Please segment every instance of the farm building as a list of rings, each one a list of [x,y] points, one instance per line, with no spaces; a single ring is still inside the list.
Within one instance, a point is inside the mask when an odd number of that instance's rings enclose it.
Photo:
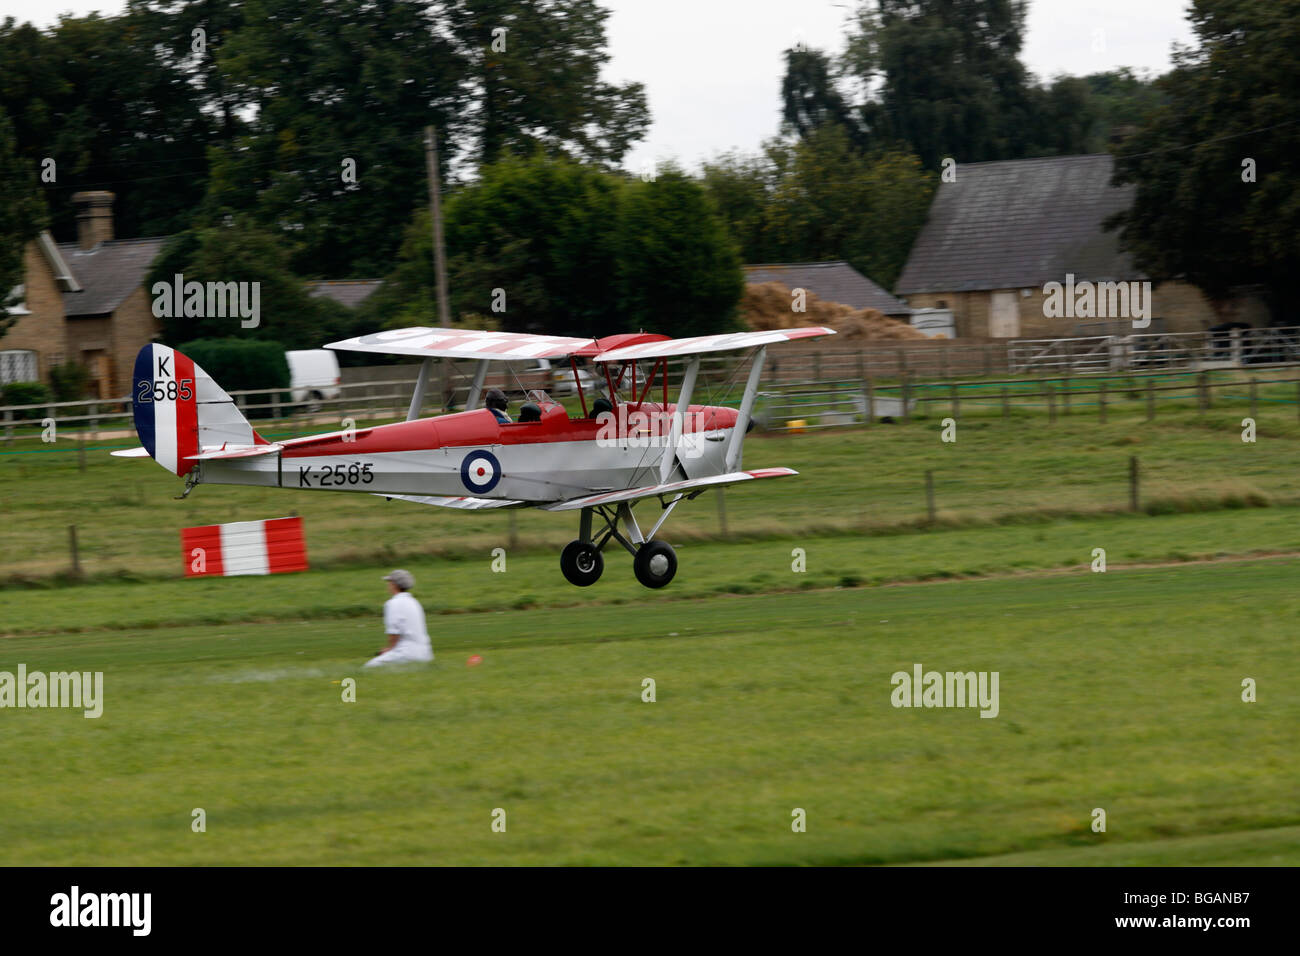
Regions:
[[[1129,318],[1108,315],[1061,316],[1045,314],[1048,282],[1128,283],[1149,280],[1119,248],[1117,232],[1104,230],[1103,221],[1132,202],[1133,186],[1112,187],[1113,157],[1108,154],[1085,155],[965,164],[955,167],[955,181],[940,183],[926,222],[912,248],[895,290],[913,308],[952,309],[958,336],[1003,338],[1093,335],[1135,331]],[[1152,281],[1149,333],[1202,331],[1227,320],[1261,326],[1268,323],[1264,304],[1246,296],[1214,305],[1194,286],[1178,280]]]

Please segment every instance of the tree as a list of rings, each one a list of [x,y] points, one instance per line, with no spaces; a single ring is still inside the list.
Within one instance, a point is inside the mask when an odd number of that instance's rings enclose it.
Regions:
[[[466,81],[472,100],[468,120],[477,144],[476,159],[492,164],[509,151],[527,155],[539,147],[551,154],[561,153],[602,165],[616,165],[650,125],[643,84],[613,85],[600,78],[607,60],[605,22],[610,14],[593,0],[457,0],[446,5],[450,28],[466,64]]]
[[[494,320],[504,329],[595,337],[636,328],[716,331],[726,328],[740,292],[740,273],[731,240],[702,188],[672,168],[647,184],[565,158],[537,154],[527,158],[511,156],[480,169],[480,180],[450,196],[445,210],[450,296],[454,321],[479,326]],[[407,231],[397,267],[365,307],[373,325],[435,324],[431,243],[427,214],[421,212]]]
[[[152,295],[155,282],[174,286],[174,275],[181,274],[186,282],[257,283],[260,313],[258,326],[243,329],[240,316],[161,316],[165,341],[172,345],[196,339],[239,337],[279,341],[287,348],[314,348],[337,337],[346,320],[344,308],[328,299],[309,296],[301,280],[289,268],[287,251],[278,239],[244,218],[225,224],[182,233],[173,238],[153,266],[146,284]]]
[[[852,116],[849,105],[835,86],[830,58],[822,51],[803,49],[789,49],[785,51],[786,69],[782,84],[783,122],[801,137],[805,138],[824,126],[835,125],[843,129],[851,140],[859,141],[861,133]]]
[[[1117,151],[1115,183],[1135,185],[1133,206],[1113,219],[1124,245],[1145,272],[1159,278],[1184,277],[1215,298],[1226,297],[1234,286],[1255,284],[1263,287],[1275,321],[1300,324],[1290,291],[1300,266],[1300,194],[1294,186],[1300,176],[1300,63],[1293,53],[1300,40],[1300,0],[1283,0],[1263,6],[1246,0],[1194,0],[1189,16],[1200,45],[1175,52],[1175,68],[1155,84],[1166,100]]]
[[[13,304],[10,291],[24,282],[24,254],[27,243],[37,236],[44,225],[45,209],[36,185],[36,174],[31,164],[18,156],[13,126],[5,110],[0,107],[0,338],[4,335],[17,319],[7,311]]]
[[[876,6],[865,0],[858,11],[841,64],[846,73],[877,93],[859,108],[861,125],[877,140],[892,140],[916,153],[926,168],[937,169],[944,158],[952,157],[963,163],[1030,156],[1039,125],[1033,109],[1030,77],[1019,59],[1026,13],[1026,0],[876,0]]]
[[[705,166],[702,182],[721,211],[746,262],[845,260],[868,277],[889,289],[900,273],[914,239],[925,220],[935,185],[935,175],[924,170],[916,156],[896,149],[877,149],[867,154],[855,149],[843,129],[833,125],[816,130],[800,142],[769,141],[762,158],[725,157]]]
[[[671,166],[649,181],[634,180],[624,186],[620,200],[618,224],[618,320],[623,330],[639,329],[682,337],[707,334],[736,327],[736,307],[745,286],[737,250],[703,187]]]
[[[75,213],[69,197],[82,188],[108,188],[116,192],[115,227],[118,236],[162,235],[183,227],[203,193],[207,175],[205,149],[213,130],[183,72],[165,57],[152,31],[134,14],[106,19],[93,14],[84,18],[63,17],[53,29],[43,32],[28,24],[16,26],[11,17],[0,26],[0,103],[14,118],[19,155],[56,178],[43,184],[53,213],[51,228],[60,239],[75,239]]]

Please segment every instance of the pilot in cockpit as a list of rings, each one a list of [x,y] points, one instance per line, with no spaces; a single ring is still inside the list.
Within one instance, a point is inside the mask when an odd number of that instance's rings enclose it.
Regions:
[[[485,405],[492,413],[499,424],[508,424],[512,421],[508,413],[508,399],[502,390],[494,388],[488,391],[485,400]]]

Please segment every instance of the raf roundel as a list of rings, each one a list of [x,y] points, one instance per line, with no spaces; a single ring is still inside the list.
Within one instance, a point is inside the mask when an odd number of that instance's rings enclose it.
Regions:
[[[482,450],[469,453],[462,461],[461,470],[462,482],[469,491],[478,494],[488,493],[497,485],[501,477],[501,468],[498,459],[490,452]]]

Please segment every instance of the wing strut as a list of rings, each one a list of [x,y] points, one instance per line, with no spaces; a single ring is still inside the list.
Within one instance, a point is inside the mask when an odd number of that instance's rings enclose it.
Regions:
[[[425,358],[422,362],[415,387],[408,410],[406,421],[417,420],[420,416],[434,363],[434,358]]]
[[[479,403],[490,360],[482,359],[477,362],[471,387],[463,410],[468,411],[476,409]]]
[[[727,447],[724,471],[731,472],[735,470],[740,457],[742,446],[749,424],[766,355],[766,346],[760,346],[755,352],[740,410]]]
[[[677,462],[677,447],[682,434],[684,415],[688,411],[701,363],[701,356],[697,353],[690,358],[675,406],[667,447],[661,460],[660,473],[660,484],[665,484]],[[664,372],[666,380],[667,372],[666,366]]]

